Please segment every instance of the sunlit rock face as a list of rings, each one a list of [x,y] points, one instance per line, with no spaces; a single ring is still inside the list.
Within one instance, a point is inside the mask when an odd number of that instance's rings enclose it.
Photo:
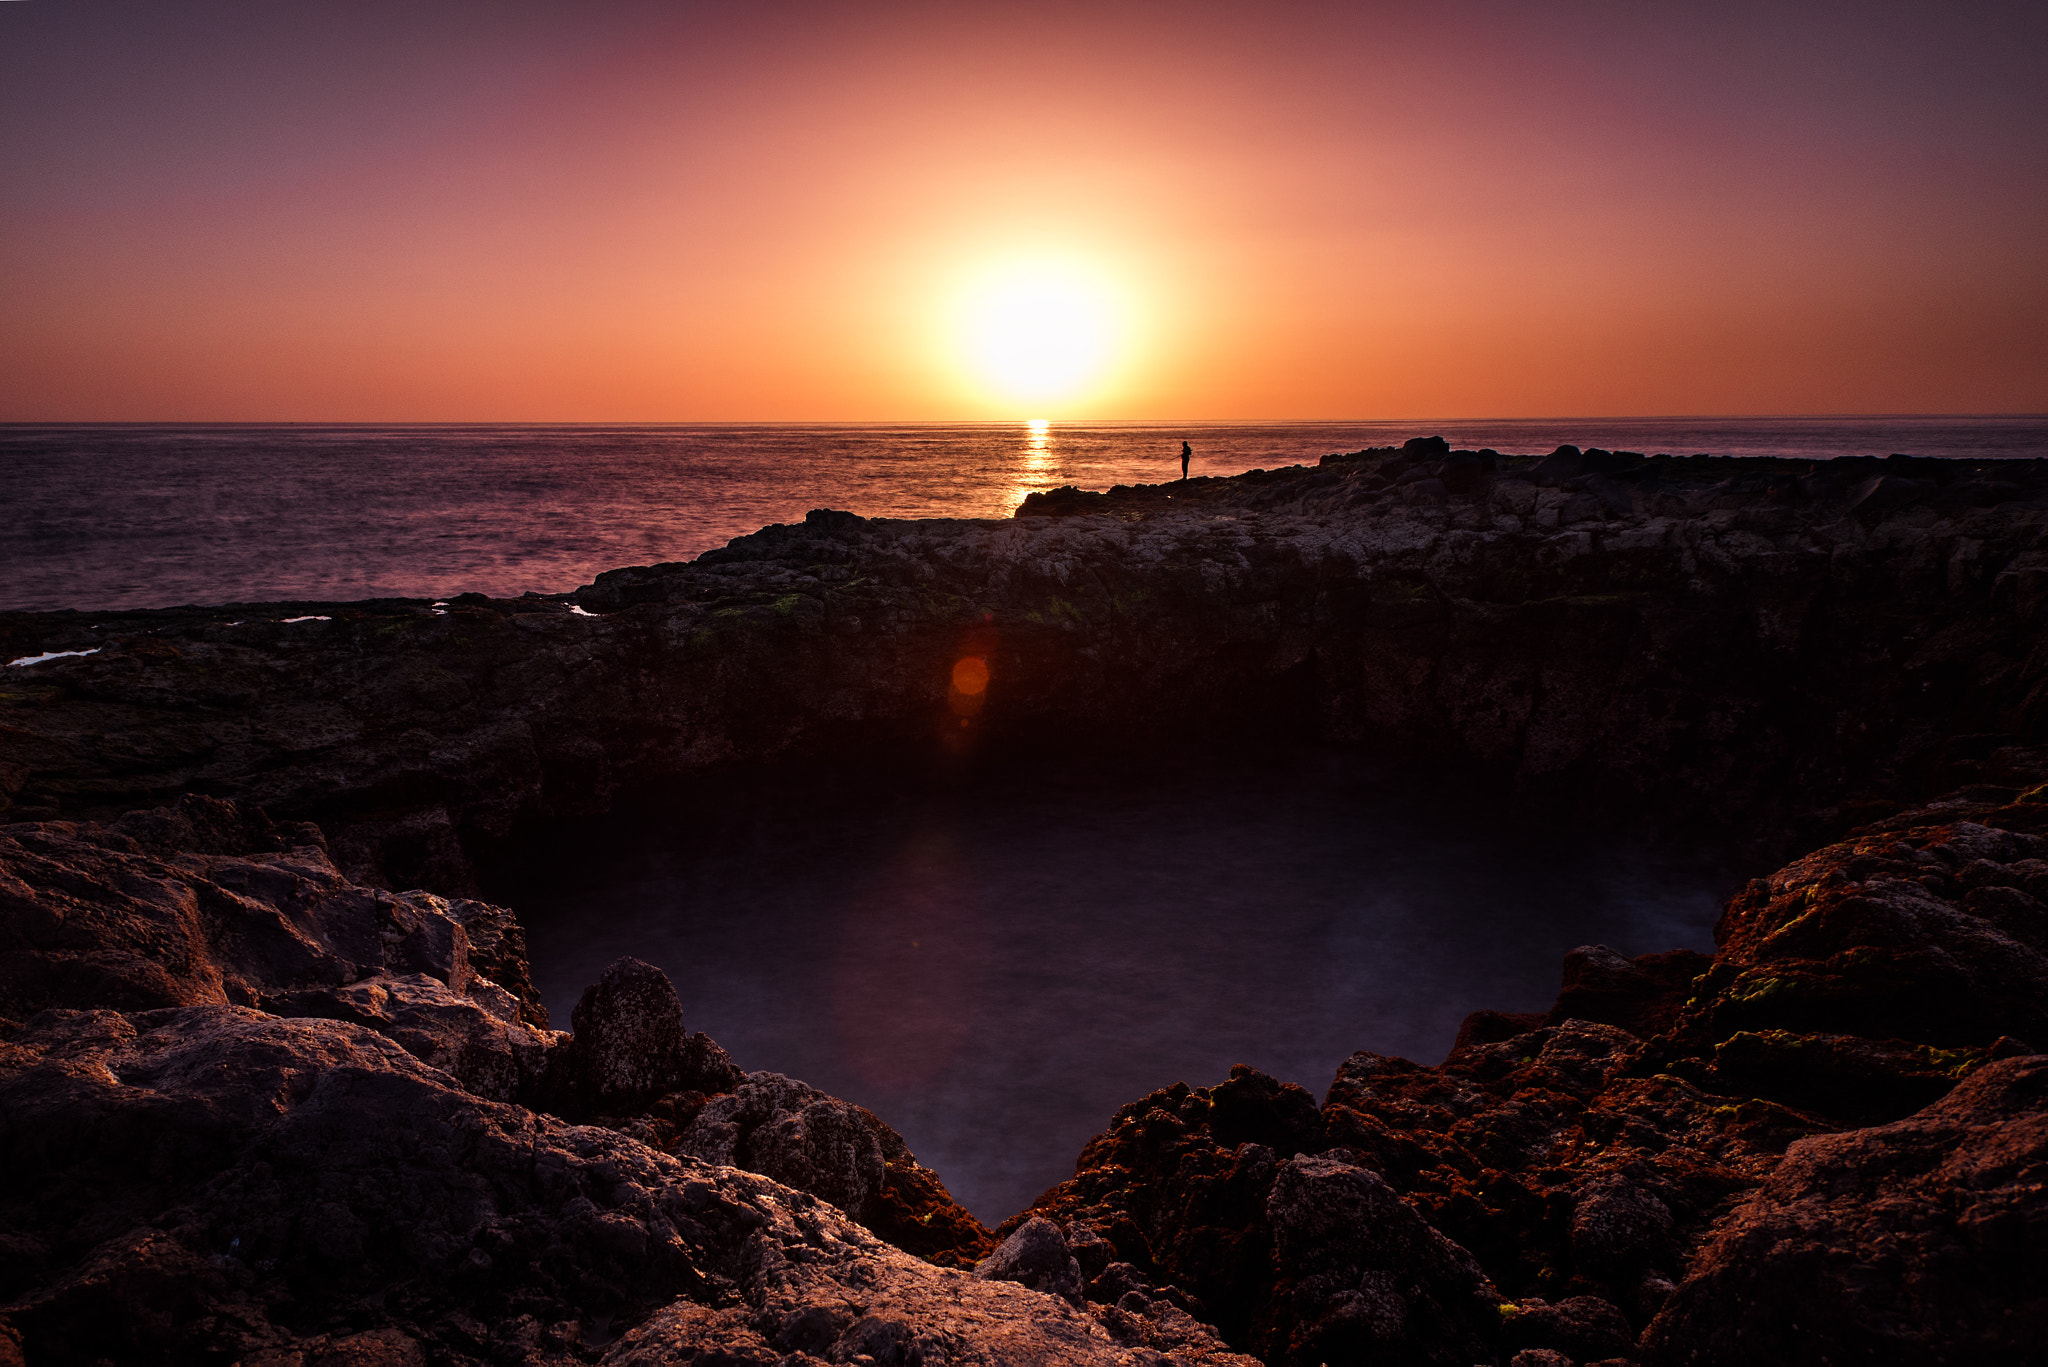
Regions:
[[[1122,1363],[1126,1344],[1172,1337],[1188,1362],[1237,1362],[1212,1333],[1176,1312],[1106,1326],[1052,1299],[986,1287],[962,1275],[993,1243],[890,1127],[863,1109],[771,1073],[744,1074],[715,1043],[683,1029],[683,1006],[660,971],[628,958],[611,967],[576,1006],[573,1036],[533,1024],[522,935],[506,909],[359,887],[335,872],[316,827],[280,828],[231,802],[193,797],[113,823],[30,823],[0,827],[0,1151],[11,1178],[0,1198],[0,1341],[22,1361],[300,1360],[589,1362],[626,1327],[685,1297],[656,1327],[717,1310],[731,1352],[820,1350],[872,1341],[922,1345],[926,1361],[983,1361],[994,1338],[1051,1361]],[[891,1313],[844,1314],[854,1290]],[[960,1313],[996,1327],[979,1334],[948,1327]],[[647,1358],[646,1332],[619,1348]]]
[[[1046,1362],[1120,1365],[1141,1362],[1105,1324],[1056,1298],[934,1266],[882,1242],[827,1203],[757,1175],[664,1154],[627,1136],[477,1097],[374,1031],[338,1021],[276,1018],[246,1007],[213,1006],[135,1013],[49,1011],[12,1034],[0,1064],[0,1103],[7,1107],[9,1302],[0,1312],[0,1339],[13,1362],[128,1361],[591,1363],[845,1361],[880,1350],[925,1363]],[[1252,1367],[1200,1326],[1169,1323],[1180,1362]]]

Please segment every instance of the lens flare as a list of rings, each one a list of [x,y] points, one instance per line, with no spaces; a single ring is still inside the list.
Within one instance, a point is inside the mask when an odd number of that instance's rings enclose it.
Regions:
[[[948,704],[953,713],[960,719],[963,726],[979,714],[986,703],[990,672],[985,658],[978,655],[966,655],[956,661],[951,671]]]
[[[952,669],[952,682],[955,690],[965,695],[979,695],[986,690],[990,676],[986,661],[979,657],[969,656],[959,660]]]

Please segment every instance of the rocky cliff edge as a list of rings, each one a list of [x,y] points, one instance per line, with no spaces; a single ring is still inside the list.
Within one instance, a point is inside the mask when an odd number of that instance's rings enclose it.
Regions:
[[[0,787],[18,824],[0,828],[0,1362],[1204,1362],[1248,1349],[1270,1363],[2019,1363],[2033,1360],[2048,1317],[2048,1070],[2035,1052],[2048,973],[2048,797],[2039,624],[2048,609],[2048,479],[2037,462],[1722,462],[1571,450],[1522,462],[1425,441],[1227,481],[1039,497],[1009,523],[888,523],[823,511],[687,563],[616,571],[571,597],[5,616]],[[1062,729],[1273,723],[1338,740],[1433,747],[1539,788],[1741,813],[1802,855],[1730,902],[1712,956],[1575,951],[1547,1015],[1476,1014],[1442,1065],[1356,1054],[1322,1097],[1244,1068],[1212,1086],[1173,1085],[1122,1109],[1057,1187],[988,1239],[878,1117],[724,1057],[644,964],[615,964],[557,1034],[528,985],[516,917],[475,897],[475,861],[530,822],[597,810],[640,781],[883,735],[944,748]]]
[[[1075,1174],[990,1238],[878,1117],[778,1074],[745,1072],[684,1020],[660,972],[622,959],[582,996],[569,1034],[549,1030],[525,983],[517,921],[500,908],[347,883],[303,827],[284,830],[231,804],[196,798],[118,823],[34,823],[0,828],[0,1288],[0,1362],[485,1363],[1248,1363],[1501,1363],[2026,1363],[2048,1325],[2048,1064],[2025,1040],[2042,1036],[2048,941],[2048,786],[1972,789],[1868,827],[1749,885],[1723,916],[1716,956],[1574,951],[1556,1007],[1543,1017],[1476,1013],[1441,1066],[1358,1053],[1321,1098],[1243,1067],[1215,1086],[1173,1085],[1123,1108],[1080,1156]]]

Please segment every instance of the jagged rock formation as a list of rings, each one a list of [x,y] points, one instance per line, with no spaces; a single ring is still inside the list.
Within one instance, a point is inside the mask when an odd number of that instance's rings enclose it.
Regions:
[[[2019,1363],[2036,1357],[2048,1319],[2048,1201],[2044,1201],[2044,1162],[2048,1162],[2048,1059],[2036,1054],[1983,1066],[1924,1111],[1887,1125],[1817,1138],[1795,1145],[1765,1184],[1702,1249],[1667,1309],[1649,1328],[1644,1356],[1652,1362],[1814,1360],[1819,1344],[1833,1361]]]
[[[2048,909],[2040,899],[2048,784],[2018,790],[1979,787],[1865,828],[1753,884],[1727,908],[1715,956],[1650,955],[1631,961],[1595,946],[1574,952],[1549,1017],[1477,1016],[1440,1067],[1360,1052],[1342,1065],[1320,1108],[1306,1092],[1242,1068],[1215,1088],[1171,1087],[1125,1107],[1081,1155],[1075,1175],[1019,1216],[1106,1245],[1141,1278],[1198,1296],[1227,1335],[1275,1364],[1382,1360],[1466,1364],[1509,1349],[1557,1353],[1567,1361],[2024,1363],[2048,1314],[2047,1067],[2025,1040],[2041,1037]]]
[[[1081,1267],[1060,1230],[1046,1219],[1029,1217],[976,1268],[976,1275],[984,1279],[1013,1282],[1054,1295],[1077,1305],[1084,1299]]]
[[[983,745],[1043,731],[1142,736],[1188,728],[1276,728],[1476,764],[1530,786],[1686,815],[1736,812],[1783,847],[1908,796],[1996,775],[1992,751],[2042,734],[2042,666],[2034,647],[2048,598],[2048,475],[2041,462],[1715,460],[1564,450],[1539,462],[1416,443],[1225,480],[1034,497],[1012,521],[885,521],[824,512],[743,538],[693,561],[611,571],[567,598],[265,606],[112,614],[0,614],[0,660],[78,649],[96,653],[0,671],[0,791],[18,819],[109,818],[192,791],[237,798],[327,830],[336,864],[358,883],[475,896],[475,869],[529,822],[604,811],[621,788],[780,754]],[[985,663],[986,687],[955,689],[953,667],[969,655]]]
[[[952,1364],[1045,1362],[1131,1366],[1158,1360],[1129,1352],[1103,1324],[1056,1299],[938,1268],[882,1243],[828,1204],[759,1176],[667,1155],[609,1129],[582,1127],[474,1095],[374,1031],[338,1021],[277,1018],[246,1007],[202,1005],[137,1013],[45,1011],[0,1046],[0,1145],[11,1177],[0,1203],[8,1256],[0,1363],[241,1361],[249,1364],[791,1362],[878,1360]],[[1250,1367],[1207,1335],[1177,1354],[1182,1362]]]
[[[744,1074],[713,1041],[686,1032],[672,985],[648,965],[621,960],[577,1004],[574,1035],[550,1031],[530,990],[518,922],[503,908],[353,886],[329,864],[314,828],[281,829],[229,802],[191,797],[114,823],[37,823],[0,827],[0,1047],[0,1299],[0,1363],[10,1342],[31,1361],[454,1361],[595,1361],[613,1317],[641,1318],[679,1295],[726,1316],[736,1354],[758,1343],[816,1352],[891,1334],[933,1362],[989,1360],[989,1338],[1052,1361],[1122,1362],[1126,1346],[1179,1331],[1186,1362],[1232,1361],[1215,1336],[1160,1316],[1105,1324],[1078,1314],[1051,1321],[1005,1293],[933,1280],[935,1265],[970,1266],[992,1243],[888,1126],[866,1111],[771,1073]],[[842,1314],[848,1286],[888,1296],[895,1318]],[[1008,1325],[1000,1334],[946,1328],[962,1315]]]
[[[48,822],[0,829],[0,983],[25,1022],[0,1027],[0,1362],[244,1360],[257,1363],[795,1361],[1244,1363],[1225,1338],[1273,1363],[1469,1363],[2027,1362],[2048,1312],[2048,1069],[2018,1033],[2040,1027],[2048,786],[1973,789],[1874,824],[1755,883],[1728,906],[1717,957],[1575,951],[1548,1017],[1477,1016],[1440,1067],[1362,1053],[1344,1063],[1324,1100],[1243,1067],[1216,1087],[1173,1086],[1127,1107],[989,1257],[989,1241],[877,1117],[773,1073],[743,1074],[709,1039],[687,1033],[672,988],[648,966],[623,959],[577,1005],[578,1037],[528,1024],[518,998],[475,966],[524,982],[516,923],[502,909],[349,886],[312,844],[230,804],[197,798],[109,826]],[[926,1216],[903,1219],[905,1173],[921,1174]]]
[[[510,912],[487,904],[420,893],[394,894],[351,884],[334,868],[319,830],[302,824],[281,828],[231,803],[189,795],[171,808],[129,814],[113,824],[44,823],[11,827],[4,894],[15,914],[0,959],[0,1014],[17,1017],[85,1001],[120,1009],[227,1003],[271,1007],[280,994],[311,993],[384,976],[425,976],[498,1019],[545,1027],[548,1019],[528,978],[523,932]]]

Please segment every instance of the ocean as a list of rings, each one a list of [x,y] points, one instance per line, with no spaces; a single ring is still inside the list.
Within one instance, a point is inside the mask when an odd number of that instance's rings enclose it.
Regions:
[[[777,1071],[868,1107],[895,1127],[968,1209],[993,1226],[1072,1173],[1076,1155],[1121,1106],[1177,1081],[1212,1086],[1243,1062],[1323,1097],[1340,1062],[1360,1048],[1434,1064],[1446,1055],[1467,1012],[1548,1010],[1570,948],[1596,942],[1630,955],[1684,948],[1711,952],[1714,920],[1746,872],[1711,846],[1487,799],[1471,785],[1390,770],[1342,748],[1310,745],[1218,753],[1193,742],[1149,747],[1141,759],[1101,752],[1017,754],[941,785],[859,768],[790,764],[644,798],[601,819],[534,833],[523,851],[531,865],[485,885],[490,899],[515,907],[527,932],[534,982],[559,1027],[609,962],[627,953],[663,968],[683,999],[686,1026],[716,1038],[744,1068]]]
[[[113,609],[238,602],[568,592],[610,567],[689,558],[758,528],[826,506],[878,517],[1007,517],[1028,493],[1069,484],[1096,489],[1177,478],[1180,442],[1194,446],[1193,474],[1225,475],[1315,461],[1327,454],[1439,433],[1457,446],[1543,454],[1563,442],[1653,453],[1823,457],[1894,453],[1976,459],[2048,456],[2048,417],[1612,419],[1191,424],[665,425],[0,425],[0,609]]]
[[[778,1070],[875,1109],[991,1225],[1071,1173],[1074,1155],[1118,1106],[1175,1081],[1212,1085],[1243,1061],[1320,1093],[1352,1049],[1441,1059],[1466,1011],[1545,1009],[1571,946],[1596,941],[1629,953],[1711,946],[1716,913],[1744,874],[1719,853],[1611,825],[1476,805],[1470,792],[1434,793],[1340,748],[1309,746],[1260,754],[1036,755],[940,789],[869,774],[721,777],[712,790],[531,837],[528,869],[486,871],[488,894],[518,912],[530,935],[533,975],[558,1023],[610,960],[628,952],[662,966],[681,990],[689,1028],[708,1031],[750,1069]],[[17,426],[0,429],[0,607],[99,609],[257,601],[566,591],[615,566],[681,559],[820,506],[890,517],[1008,516],[1027,493],[1069,483],[1092,488],[1176,478],[1180,442],[1191,442],[1197,475],[1278,467],[1434,432],[1458,446],[1540,454],[1563,442],[1648,452],[1823,456],[1896,453],[1982,459],[2048,456],[2048,419],[1929,419],[880,426]]]

